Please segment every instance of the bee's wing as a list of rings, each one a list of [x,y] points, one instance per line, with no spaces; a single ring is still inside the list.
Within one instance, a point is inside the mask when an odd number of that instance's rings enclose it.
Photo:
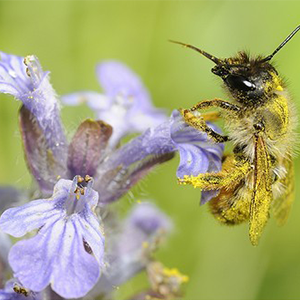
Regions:
[[[278,199],[274,199],[273,204],[272,203],[274,215],[279,225],[283,225],[286,221],[288,217],[290,210],[292,204],[294,199],[294,173],[293,162],[291,157],[289,157],[284,159],[283,164],[286,170],[286,175],[284,178],[280,179],[280,184],[282,184],[284,188],[284,192],[282,196]]]
[[[252,198],[250,208],[250,219],[249,234],[252,245],[257,245],[260,237],[265,226],[268,220],[269,216],[270,205],[272,200],[271,179],[270,164],[270,157],[263,139],[260,135],[256,136],[255,147],[254,172],[254,181],[252,194]]]

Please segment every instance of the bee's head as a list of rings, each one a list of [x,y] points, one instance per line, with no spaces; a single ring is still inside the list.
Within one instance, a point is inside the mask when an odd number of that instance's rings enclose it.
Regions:
[[[212,69],[212,72],[223,79],[225,86],[237,101],[245,105],[255,105],[260,104],[266,100],[270,94],[275,92],[275,90],[282,90],[281,82],[274,67],[269,62],[278,51],[300,30],[300,25],[294,29],[294,30],[276,49],[272,54],[264,58],[260,57],[255,59],[251,59],[243,52],[238,53],[236,57],[225,59],[220,59],[194,46],[174,41],[170,41],[182,45],[185,47],[193,49],[212,61],[216,64]]]
[[[273,93],[275,89],[281,88],[281,84],[278,80],[277,73],[273,66],[259,57],[256,59],[250,59],[246,53],[240,52],[236,57],[222,60],[211,69],[213,73],[223,79],[226,88],[230,93],[239,103],[247,105],[259,105],[267,99],[270,93]]]

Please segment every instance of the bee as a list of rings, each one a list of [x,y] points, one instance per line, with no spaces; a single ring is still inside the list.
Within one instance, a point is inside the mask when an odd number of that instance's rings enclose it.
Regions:
[[[222,143],[233,142],[233,153],[224,156],[221,171],[216,173],[207,173],[196,176],[186,176],[178,179],[180,184],[191,185],[204,191],[214,190],[219,193],[209,201],[211,213],[223,224],[234,225],[249,221],[249,235],[252,245],[258,245],[259,239],[272,211],[280,226],[286,222],[294,197],[294,191],[293,148],[296,138],[295,130],[297,126],[297,119],[294,105],[290,100],[286,85],[271,62],[274,55],[300,30],[299,25],[276,49],[272,54],[265,57],[259,56],[252,58],[244,52],[239,52],[233,57],[221,59],[191,45],[175,41],[171,41],[198,52],[216,64],[210,71],[223,80],[223,85],[227,93],[232,100],[230,102],[221,99],[205,100],[198,103],[189,109],[180,109],[181,113],[186,123],[200,131],[204,131],[211,140],[216,143]],[[229,134],[223,135],[210,128],[206,121],[214,121],[221,117],[224,119],[225,128]],[[217,112],[200,113],[200,111],[211,108],[219,108]]]

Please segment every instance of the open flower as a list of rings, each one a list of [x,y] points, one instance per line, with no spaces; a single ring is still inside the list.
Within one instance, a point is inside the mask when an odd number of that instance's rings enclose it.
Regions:
[[[0,52],[1,59],[0,62],[0,92],[13,95],[16,99],[20,100],[24,105],[35,117],[44,134],[47,145],[57,156],[63,158],[64,153],[63,149],[66,145],[66,141],[62,125],[60,119],[57,98],[56,94],[51,85],[49,79],[49,72],[45,72],[43,71],[38,59],[34,55],[26,56],[25,58]]]
[[[123,64],[116,61],[108,61],[97,65],[96,71],[99,82],[104,91],[104,94],[86,91],[71,94],[63,97],[62,100],[66,105],[77,105],[85,101],[89,107],[95,111],[97,119],[102,120],[111,125],[114,130],[110,142],[110,146],[115,146],[120,140],[124,136],[131,133],[141,133],[150,127],[156,126],[168,119],[163,111],[153,107],[149,93],[139,77]]]
[[[40,162],[38,165],[27,157],[27,161],[31,171],[44,191],[46,195],[51,195],[52,190],[58,176],[65,178],[66,149],[67,144],[64,132],[59,115],[59,108],[56,94],[51,85],[49,79],[49,72],[43,72],[38,59],[34,56],[21,57],[0,52],[1,59],[0,62],[0,92],[10,94],[23,103],[23,112],[28,112],[26,122],[30,123],[27,134],[29,139],[23,140],[25,148],[31,148],[32,155],[41,157]],[[33,140],[39,139],[37,145]],[[21,131],[25,127],[21,125]],[[44,173],[41,178],[40,173]]]
[[[85,181],[77,175],[73,181],[60,179],[55,186],[53,196],[49,199],[43,199],[32,201],[20,207],[7,209],[0,218],[0,225],[3,231],[15,237],[21,237],[37,228],[37,234],[32,238],[17,242],[12,248],[9,254],[9,262],[17,278],[28,288],[34,291],[41,291],[50,284],[53,290],[63,297],[73,298],[84,296],[96,283],[100,275],[103,262],[104,238],[99,221],[93,211],[98,201],[98,193],[92,189],[92,182],[90,178]],[[86,187],[82,186],[86,182]]]

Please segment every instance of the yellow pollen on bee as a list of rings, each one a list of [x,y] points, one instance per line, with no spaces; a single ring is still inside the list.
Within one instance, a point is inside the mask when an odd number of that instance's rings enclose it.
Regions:
[[[272,77],[273,77],[273,81],[270,82],[270,85],[274,87],[277,91],[283,91],[282,83],[280,79],[277,74],[273,73],[271,73]]]
[[[279,84],[276,88],[276,90],[281,91],[283,91],[283,87],[280,85]]]

